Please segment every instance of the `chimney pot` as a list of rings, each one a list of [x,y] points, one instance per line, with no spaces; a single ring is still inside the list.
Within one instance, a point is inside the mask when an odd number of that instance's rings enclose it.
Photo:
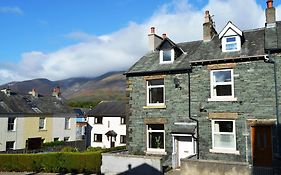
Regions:
[[[209,10],[206,10],[205,12],[205,16],[209,16]]]
[[[272,8],[273,6],[273,0],[267,0],[267,8]]]
[[[155,34],[155,27],[151,27],[150,30],[151,28],[151,34]]]
[[[164,34],[163,32],[162,37],[164,39],[167,37],[165,32]]]

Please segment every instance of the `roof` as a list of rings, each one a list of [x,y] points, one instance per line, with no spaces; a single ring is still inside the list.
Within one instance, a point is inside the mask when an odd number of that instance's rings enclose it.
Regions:
[[[37,113],[44,114],[58,114],[73,113],[73,110],[65,104],[63,100],[60,100],[55,97],[49,96],[42,96],[34,97],[31,95],[24,95],[15,93],[11,93],[8,97],[5,93],[1,92],[0,93],[0,115],[3,114],[39,114]]]
[[[126,115],[126,103],[122,101],[103,101],[101,102],[86,114],[86,115],[92,117],[90,116],[99,117],[125,117]]]
[[[160,73],[187,72],[190,68],[189,66],[194,63],[206,63],[212,61],[232,59],[241,58],[251,58],[255,57],[261,59],[265,54],[265,42],[270,43],[273,41],[274,37],[268,38],[265,41],[265,28],[258,28],[260,29],[248,30],[243,31],[242,45],[240,51],[232,52],[222,52],[221,45],[221,40],[219,39],[219,35],[215,35],[211,41],[205,42],[201,40],[189,42],[179,43],[176,45],[185,52],[178,57],[177,57],[173,63],[169,64],[160,64],[159,59],[159,51],[152,51],[148,53],[138,60],[125,74],[128,76],[134,76],[150,74],[156,73]],[[281,49],[281,22],[277,22],[276,25],[277,36],[275,35],[275,39],[278,38],[278,48]]]
[[[113,136],[113,137],[117,136],[117,133],[113,130],[111,130],[106,133],[104,134],[107,136]]]

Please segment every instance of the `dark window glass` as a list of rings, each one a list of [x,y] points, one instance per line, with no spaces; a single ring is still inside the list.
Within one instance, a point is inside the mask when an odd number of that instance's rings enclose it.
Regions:
[[[102,142],[102,134],[94,134],[94,142]]]
[[[215,87],[217,96],[231,96],[232,94],[232,92],[231,85],[218,85]]]
[[[164,149],[164,133],[162,132],[150,132],[149,135],[149,148],[153,148]]]
[[[219,131],[217,131],[217,128],[215,128],[215,131],[218,132],[233,132],[233,122],[231,121],[214,121],[216,122],[214,123],[219,125]]]
[[[95,117],[95,124],[102,124],[102,119],[104,118],[100,117]]]
[[[163,51],[163,62],[167,61],[171,61],[171,50],[166,50],[168,51]]]
[[[164,94],[163,87],[158,87],[160,88],[152,88],[149,90],[149,94],[150,100],[149,98],[149,103],[164,103],[164,96],[163,98]]]
[[[8,118],[8,131],[13,131],[14,130],[15,120],[17,118],[12,117],[14,118]]]
[[[154,80],[149,80],[148,83],[149,86],[158,85],[164,85],[164,79],[156,79]]]
[[[229,37],[231,38],[226,38],[226,42],[235,42],[236,40],[236,38],[234,37]]]

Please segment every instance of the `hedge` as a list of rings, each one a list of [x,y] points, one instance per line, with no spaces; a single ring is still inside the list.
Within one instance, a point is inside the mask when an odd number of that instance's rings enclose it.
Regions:
[[[57,172],[64,173],[68,172],[79,173],[96,173],[100,172],[101,160],[101,150],[96,152],[85,152],[81,153],[63,152],[58,153],[36,154],[0,154],[0,171],[15,171],[20,172],[24,171],[35,172]]]

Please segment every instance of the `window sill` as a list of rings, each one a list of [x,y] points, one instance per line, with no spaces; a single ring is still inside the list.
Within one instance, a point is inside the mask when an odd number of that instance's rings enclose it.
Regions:
[[[42,130],[42,132],[46,132],[48,130],[46,129],[39,129],[40,133]]]
[[[172,64],[174,62],[172,61],[161,61],[160,64]]]
[[[8,130],[8,132],[16,132],[16,130]]]
[[[218,98],[216,97],[211,97],[213,98],[208,98],[208,101],[227,101],[225,102],[230,101],[237,101],[237,98],[229,97]]]
[[[156,105],[154,106],[144,106],[143,109],[166,109],[166,105]]]
[[[156,151],[148,150],[144,152],[148,155],[167,155],[167,152],[165,151]]]
[[[95,143],[102,143],[102,141],[92,141]]]
[[[231,154],[240,155],[240,152],[236,150],[221,149],[210,149],[209,152],[214,153],[220,153]]]

